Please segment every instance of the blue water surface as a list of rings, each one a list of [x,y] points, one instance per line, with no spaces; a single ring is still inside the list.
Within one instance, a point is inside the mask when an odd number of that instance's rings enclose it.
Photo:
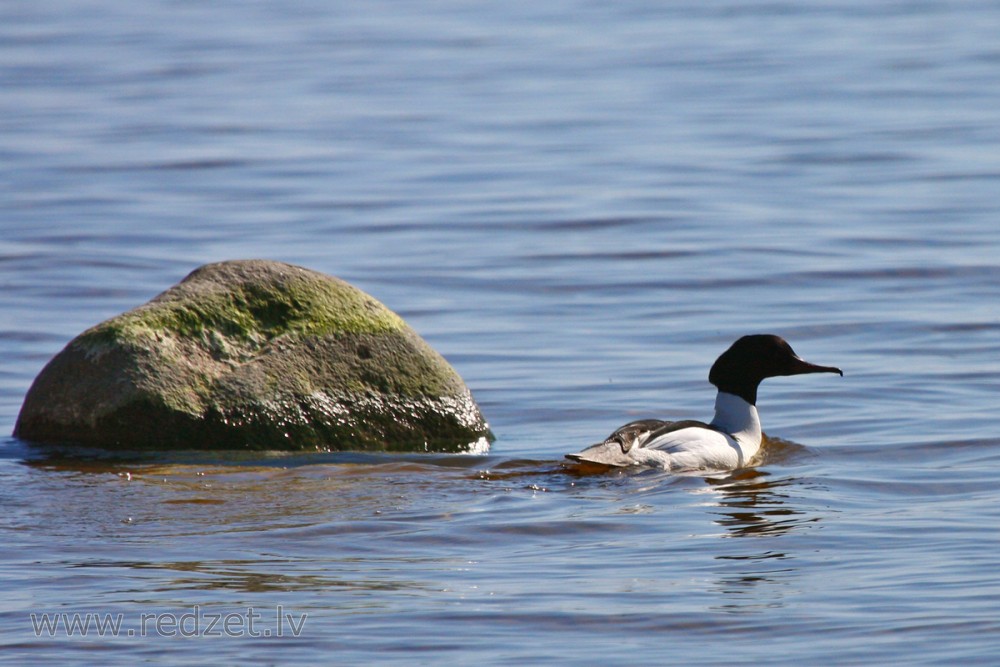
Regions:
[[[346,278],[399,313],[456,367],[471,387],[498,438],[489,456],[213,455],[146,459],[52,458],[9,436],[0,441],[0,660],[25,663],[278,664],[996,664],[1000,656],[1000,443],[996,413],[1000,365],[1000,5],[982,0],[949,3],[560,1],[544,3],[247,2],[10,0],[0,5],[0,431],[11,434],[24,394],[43,365],[81,330],[150,299],[205,262],[265,256]],[[761,466],[730,475],[677,478],[651,470],[576,476],[560,460],[633,418],[710,418],[713,398],[707,367],[736,336],[763,331],[781,334],[808,360],[842,367],[846,375],[771,379],[760,388],[763,428],[775,438]],[[118,632],[38,628],[43,615],[121,615]],[[216,616],[233,620],[221,635],[205,627]]]

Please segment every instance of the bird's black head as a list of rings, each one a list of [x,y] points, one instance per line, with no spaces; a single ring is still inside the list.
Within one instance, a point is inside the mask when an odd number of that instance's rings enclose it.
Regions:
[[[770,377],[826,372],[844,374],[839,368],[815,365],[799,358],[785,340],[775,335],[746,335],[739,339],[715,361],[710,371],[709,380],[720,391],[734,394],[755,405],[758,385],[761,381]]]

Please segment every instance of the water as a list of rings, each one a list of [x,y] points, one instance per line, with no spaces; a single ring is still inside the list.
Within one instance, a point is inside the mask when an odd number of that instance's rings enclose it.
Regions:
[[[47,360],[84,328],[148,300],[206,261],[268,256],[349,279],[404,316],[467,379],[499,439],[489,457],[213,456],[122,460],[49,458],[9,436],[0,443],[0,640],[11,663],[54,664],[135,661],[154,663],[527,664],[995,664],[1000,654],[1000,441],[997,434],[1000,304],[1000,7],[988,2],[750,4],[735,2],[366,3],[8,2],[0,10],[0,432],[10,433],[28,385]],[[777,439],[757,469],[711,478],[667,476],[651,470],[577,477],[559,460],[633,417],[709,418],[714,394],[705,380],[710,363],[739,334],[761,331],[783,334],[806,359],[842,367],[846,377],[779,378],[762,385],[759,403],[765,430]],[[30,614],[121,614],[118,637],[33,631]]]

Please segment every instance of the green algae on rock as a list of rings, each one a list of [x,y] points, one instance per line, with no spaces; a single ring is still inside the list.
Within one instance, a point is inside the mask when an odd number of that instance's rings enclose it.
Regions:
[[[399,317],[375,299],[344,281],[304,268],[266,260],[240,260],[206,265],[146,304],[104,322],[78,335],[41,371],[26,397],[13,434],[31,442],[76,444],[118,449],[179,449],[483,451],[493,437],[468,388],[452,367]]]

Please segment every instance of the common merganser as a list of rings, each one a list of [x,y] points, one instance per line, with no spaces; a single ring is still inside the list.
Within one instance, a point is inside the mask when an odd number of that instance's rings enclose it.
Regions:
[[[616,467],[635,466],[657,467],[677,472],[701,470],[730,470],[745,467],[760,449],[762,434],[758,413],[755,405],[759,383],[770,377],[829,372],[844,375],[839,368],[812,364],[801,359],[784,339],[775,335],[748,335],[739,339],[716,360],[709,373],[709,381],[718,389],[714,419],[708,424],[691,420],[673,422],[651,419],[633,421],[618,429],[602,442],[567,456],[570,460]]]

